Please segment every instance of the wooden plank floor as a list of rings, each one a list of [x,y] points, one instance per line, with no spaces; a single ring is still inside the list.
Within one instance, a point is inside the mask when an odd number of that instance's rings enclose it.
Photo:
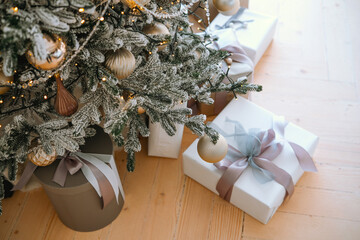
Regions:
[[[123,211],[112,224],[101,230],[89,233],[75,232],[65,227],[59,220],[43,190],[38,190],[28,193],[17,192],[12,198],[3,202],[4,215],[0,217],[0,239],[18,239],[22,240],[55,239],[67,240],[116,239],[242,239],[246,240],[261,239],[324,239],[329,240],[360,239],[360,34],[358,28],[360,24],[360,0],[250,0],[250,9],[280,17],[275,39],[256,68],[255,82],[264,85],[264,92],[251,95],[254,102],[288,119],[320,136],[320,143],[314,157],[319,173],[306,173],[297,184],[294,196],[280,208],[268,224],[264,225],[221,199],[194,181],[183,175],[181,160],[147,157],[146,138],[142,141],[144,145],[143,151],[138,153],[136,170],[133,174],[125,172],[125,155],[120,152],[116,152],[116,159],[126,194],[126,201]],[[186,130],[184,136],[182,150],[186,149],[196,137]]]

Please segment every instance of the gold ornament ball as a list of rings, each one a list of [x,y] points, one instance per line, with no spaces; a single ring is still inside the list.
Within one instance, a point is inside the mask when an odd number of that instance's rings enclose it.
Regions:
[[[145,113],[145,109],[141,107],[138,107],[138,114],[142,114]]]
[[[136,1],[142,5],[140,7],[135,1],[131,0],[121,0],[121,2],[128,6],[130,8],[141,7],[146,5],[151,1],[149,0],[138,0]]]
[[[170,34],[169,30],[168,29],[164,24],[157,22],[153,24],[151,24],[145,25],[142,31],[146,34],[153,35],[159,35],[166,34]],[[166,45],[160,45],[162,46],[158,46],[158,51],[160,51],[166,48]]]
[[[55,69],[61,65],[65,58],[66,52],[66,45],[61,38],[57,35],[55,35],[43,34],[43,37],[45,44],[47,55],[46,59],[42,60],[36,58],[31,50],[26,51],[26,56],[29,63],[33,65],[35,68],[43,70],[51,70]]]
[[[4,74],[1,70],[0,72],[0,85],[5,85],[9,83],[10,81],[10,84],[13,80],[13,76],[8,77],[4,75]],[[1,95],[9,91],[10,88],[8,87],[0,87],[0,95]]]
[[[221,135],[219,135],[219,138],[216,144],[212,144],[210,136],[204,135],[199,140],[197,146],[197,150],[200,157],[205,161],[211,163],[215,163],[220,161],[226,156],[228,149],[228,147],[226,139]]]
[[[47,155],[43,149],[44,148],[39,147],[35,147],[28,155],[28,159],[34,164],[38,166],[45,166],[49,165],[56,160],[56,156],[57,157],[55,149],[53,149],[53,152],[49,155]]]
[[[218,11],[224,15],[231,16],[229,15],[234,15],[240,8],[240,0],[213,0],[213,4]]]
[[[118,79],[124,79],[131,75],[131,74],[135,69],[136,62],[134,56],[131,52],[124,48],[121,48],[115,51],[109,51],[106,56],[106,60],[105,63],[106,67],[114,73]]]

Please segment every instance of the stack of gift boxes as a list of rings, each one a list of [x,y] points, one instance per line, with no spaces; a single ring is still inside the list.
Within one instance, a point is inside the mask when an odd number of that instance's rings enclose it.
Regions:
[[[248,81],[252,82],[252,74],[254,66],[257,64],[271,42],[275,33],[277,18],[253,12],[247,9],[240,9],[241,14],[238,14],[236,18],[219,14],[214,18],[207,30],[218,37],[216,48],[223,48],[227,46],[239,47],[245,51],[247,55],[251,60],[253,64],[233,61],[228,76],[232,79],[237,79],[241,77],[248,76]],[[178,158],[180,150],[184,125],[177,124],[177,133],[173,136],[168,136],[164,130],[160,127],[158,123],[152,123],[150,118],[150,135],[148,143],[148,155],[171,158]],[[216,103],[209,105],[190,100],[188,104],[197,114],[204,114],[209,116],[218,114],[234,97],[233,93],[226,93],[213,93],[212,96]],[[228,71],[225,62],[223,64],[224,72]],[[225,101],[217,101],[218,98],[225,98]],[[228,23],[231,18],[231,24]],[[225,25],[230,27],[224,27]],[[185,107],[184,103],[182,106]]]

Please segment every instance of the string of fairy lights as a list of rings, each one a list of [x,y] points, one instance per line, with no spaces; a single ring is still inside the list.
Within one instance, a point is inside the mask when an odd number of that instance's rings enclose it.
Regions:
[[[25,89],[45,82],[49,79],[53,77],[56,73],[61,72],[67,65],[73,61],[76,57],[84,48],[96,31],[100,23],[105,20],[105,15],[112,0],[105,0],[100,3],[96,6],[98,7],[101,5],[105,4],[105,6],[102,10],[98,17],[96,22],[91,31],[79,48],[72,54],[57,68],[51,71],[46,71],[45,75],[48,77],[41,77],[35,80],[30,80],[25,83],[21,83],[15,86],[14,81],[8,81],[8,84],[1,86],[15,87],[19,89]],[[154,16],[155,18],[164,19],[175,18],[187,13],[190,8],[192,8],[194,3],[192,2],[186,4],[182,4],[181,0],[172,1],[170,5],[174,5],[176,3],[180,4],[180,8],[179,11],[171,13],[166,12],[162,6],[160,6],[154,11],[149,9],[142,4],[138,0],[133,0],[137,6],[132,9],[132,13],[134,14],[140,11],[143,11]],[[203,8],[206,12],[207,21],[210,23],[210,15],[208,1],[205,1],[205,8]],[[19,12],[19,8],[15,6],[10,9],[13,11],[13,14],[17,14]],[[152,39],[152,40],[160,45],[167,44],[167,41],[160,41]],[[43,100],[48,100],[55,96],[49,96],[45,94],[42,96]],[[80,7],[78,10],[79,13],[84,13],[85,9]],[[85,24],[87,20],[83,18],[80,23]],[[106,77],[101,77],[101,81],[107,81]],[[0,98],[0,104],[4,104],[4,100]],[[12,101],[16,99],[16,96],[11,96]],[[17,110],[19,110],[30,107],[28,106],[26,107],[22,107]],[[121,15],[125,15],[125,11],[121,11]],[[18,97],[24,98],[24,94],[22,94]],[[201,17],[198,22],[202,22]],[[151,37],[144,34],[146,37],[151,38]],[[150,51],[147,53],[152,54],[152,52]],[[114,5],[110,8],[114,9]],[[177,30],[182,30],[182,27]],[[15,69],[14,73],[18,72]],[[0,123],[0,129],[2,126]],[[132,20],[133,23],[135,20]],[[77,63],[74,64],[77,66]],[[11,110],[12,113],[14,110]]]

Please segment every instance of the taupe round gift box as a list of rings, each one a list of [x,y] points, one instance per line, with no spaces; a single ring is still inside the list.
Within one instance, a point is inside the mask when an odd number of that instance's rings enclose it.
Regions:
[[[37,178],[42,184],[60,219],[65,225],[74,230],[85,232],[98,230],[108,225],[119,215],[124,203],[124,197],[121,190],[119,193],[118,199],[119,203],[117,203],[115,196],[110,203],[103,208],[102,197],[101,199],[93,187],[87,180],[81,170],[71,176],[68,172],[64,188],[52,181],[55,171],[60,161],[56,160],[53,164],[45,167],[38,167],[34,173]],[[95,128],[98,133],[93,137],[87,138],[85,144],[81,149],[82,152],[89,153],[113,155],[113,146],[110,138],[101,128],[96,126]],[[117,175],[117,170],[115,170]]]

